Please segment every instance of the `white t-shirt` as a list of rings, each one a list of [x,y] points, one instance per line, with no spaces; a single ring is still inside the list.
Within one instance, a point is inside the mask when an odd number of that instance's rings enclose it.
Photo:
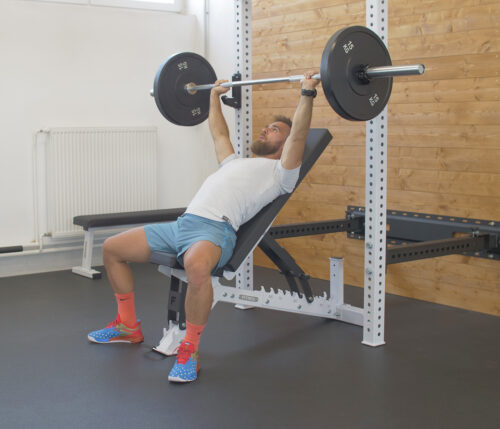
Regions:
[[[187,208],[186,213],[204,217],[216,221],[228,221],[236,232],[241,225],[249,220],[254,216],[266,205],[282,194],[292,192],[299,177],[300,166],[292,170],[287,170],[282,167],[280,160],[273,160],[261,157],[253,158],[238,158],[234,153],[221,162],[218,170],[207,178]]]

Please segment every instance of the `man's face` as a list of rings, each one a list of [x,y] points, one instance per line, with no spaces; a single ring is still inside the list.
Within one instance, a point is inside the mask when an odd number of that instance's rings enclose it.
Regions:
[[[281,151],[284,143],[290,132],[290,127],[284,122],[277,121],[265,126],[262,130],[257,140],[252,143],[251,149],[254,154],[258,156],[264,156],[276,154]]]

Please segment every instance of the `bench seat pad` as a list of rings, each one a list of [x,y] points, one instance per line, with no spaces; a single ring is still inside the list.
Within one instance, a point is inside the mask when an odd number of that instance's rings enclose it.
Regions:
[[[84,230],[88,230],[89,228],[126,225],[140,224],[144,224],[174,221],[185,212],[186,208],[181,208],[163,209],[155,210],[114,213],[91,215],[82,215],[74,217],[73,222],[76,225],[82,226]]]
[[[176,254],[168,253],[166,252],[156,251],[151,253],[150,262],[154,264],[166,266],[173,268],[178,268],[182,269],[183,267],[178,263],[177,259]]]

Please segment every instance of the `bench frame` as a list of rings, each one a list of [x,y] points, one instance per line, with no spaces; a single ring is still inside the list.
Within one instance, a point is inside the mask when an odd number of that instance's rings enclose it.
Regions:
[[[262,308],[338,320],[347,323],[363,326],[364,322],[363,309],[344,303],[343,258],[330,258],[330,287],[329,296],[325,293],[321,296],[315,296],[313,300],[308,300],[307,295],[294,292],[270,289],[266,290],[263,285],[257,290],[240,288],[221,284],[220,277],[215,276],[211,277],[214,294],[212,310],[219,301],[233,304],[239,309]],[[152,349],[167,356],[175,355],[185,335],[185,324],[184,303],[187,284],[187,279],[185,270],[164,265],[160,265],[158,269],[161,273],[171,278],[171,283],[168,310],[168,325],[163,330],[163,336],[158,345]],[[230,271],[224,271],[223,277],[230,280],[235,277],[235,273]],[[236,274],[241,273],[246,268],[242,266]]]

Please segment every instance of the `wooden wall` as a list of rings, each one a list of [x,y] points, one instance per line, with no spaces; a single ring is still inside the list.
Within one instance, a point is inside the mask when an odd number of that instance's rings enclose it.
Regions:
[[[423,77],[397,78],[389,104],[388,208],[393,209],[500,221],[500,0],[393,0],[388,2],[389,16],[389,50],[394,64],[426,63],[427,71]],[[321,53],[329,37],[340,27],[365,24],[365,1],[333,0],[253,0],[253,75],[257,78],[298,74],[310,69],[319,70]],[[365,124],[343,120],[332,111],[322,94],[316,98],[313,119],[313,127],[328,127],[335,138],[278,218],[276,224],[342,218],[347,205],[364,205]],[[450,256],[388,266],[387,292],[491,314],[500,315],[500,262],[463,256]],[[283,240],[279,243],[286,247],[308,274],[323,279],[329,279],[329,256],[345,257],[345,281],[349,284],[363,286],[363,242],[345,239],[345,233]],[[299,84],[273,84],[253,88],[253,126],[254,138],[276,112],[292,116],[299,97]],[[255,264],[272,267],[272,263],[257,250]]]

